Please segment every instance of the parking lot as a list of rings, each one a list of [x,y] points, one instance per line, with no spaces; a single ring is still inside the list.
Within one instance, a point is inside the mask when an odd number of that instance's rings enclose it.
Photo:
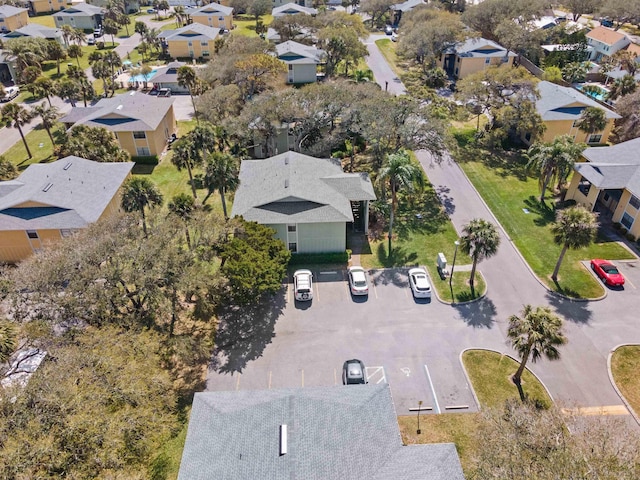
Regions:
[[[622,288],[616,287],[610,287],[604,284],[590,267],[590,261],[584,261],[583,264],[591,273],[603,286],[608,295],[614,295],[633,296],[637,295],[638,287],[640,287],[640,261],[636,260],[622,260],[618,261],[612,261],[625,278],[625,284]]]
[[[294,301],[291,278],[283,291],[285,306],[275,324],[273,336],[259,356],[237,371],[230,373],[209,372],[208,390],[266,389],[273,388],[342,385],[342,365],[345,360],[357,358],[364,362],[369,383],[390,383],[397,414],[407,414],[422,401],[422,408],[435,413],[457,410],[476,411],[477,407],[459,360],[459,330],[469,328],[456,317],[455,309],[436,300],[414,300],[409,286],[406,269],[369,271],[369,295],[360,297],[350,295],[346,270],[314,270],[314,299],[310,302]]]

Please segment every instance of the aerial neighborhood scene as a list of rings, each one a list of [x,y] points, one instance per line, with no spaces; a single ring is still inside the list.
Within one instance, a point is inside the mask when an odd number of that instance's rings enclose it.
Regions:
[[[317,479],[322,480],[550,480],[567,479],[636,480],[640,477],[640,121],[640,0],[266,0],[1,0],[0,17],[0,479],[205,480]]]

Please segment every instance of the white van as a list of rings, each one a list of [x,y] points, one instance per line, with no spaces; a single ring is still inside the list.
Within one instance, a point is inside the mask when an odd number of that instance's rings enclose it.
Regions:
[[[3,95],[5,96],[0,99],[0,101],[4,102],[8,102],[15,98],[19,95],[20,92],[19,87],[15,86],[4,87],[5,94]]]

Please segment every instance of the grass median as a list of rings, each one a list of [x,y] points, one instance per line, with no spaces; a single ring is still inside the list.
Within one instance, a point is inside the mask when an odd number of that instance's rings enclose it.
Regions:
[[[640,345],[623,346],[615,350],[612,356],[611,365],[612,374],[616,385],[636,414],[640,415],[640,376],[637,375],[640,368]]]

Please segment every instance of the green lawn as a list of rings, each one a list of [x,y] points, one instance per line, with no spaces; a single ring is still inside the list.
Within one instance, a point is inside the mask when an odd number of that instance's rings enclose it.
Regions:
[[[518,391],[510,377],[518,370],[519,363],[508,357],[495,352],[480,350],[468,350],[463,354],[462,359],[475,392],[482,407],[501,408],[508,399],[520,399]],[[522,386],[526,396],[531,401],[535,400],[548,407],[553,403],[545,389],[535,376],[526,368],[522,378]]]
[[[29,17],[29,23],[33,23],[43,25],[47,27],[54,28],[56,28],[55,23],[54,16],[52,15],[38,15],[40,16]]]
[[[23,143],[21,139],[2,155],[9,160],[19,168],[19,170],[23,170],[29,165],[35,163],[40,163],[55,160],[53,153],[53,148],[50,140],[45,130],[37,128],[33,130],[26,135],[26,139],[31,151],[33,158],[29,160]],[[61,125],[51,133],[55,136],[62,134],[64,130],[62,125]]]
[[[376,44],[398,78],[405,71],[399,67],[398,64],[399,59],[396,53],[396,47],[397,43],[393,42],[389,39],[380,39],[375,42]]]
[[[248,36],[257,36],[255,29],[256,22],[254,17],[250,15],[242,14],[233,18],[233,24],[235,27],[232,31],[232,33],[237,34]],[[271,24],[273,20],[272,15],[265,15],[260,17],[264,25],[267,26]]]
[[[152,473],[151,478],[161,478],[165,480],[173,480],[177,479],[188,428],[188,423],[185,423],[182,429],[173,437],[160,447],[158,452],[154,460],[151,465],[150,469]],[[189,418],[188,411],[185,417]]]
[[[612,356],[611,367],[614,380],[619,389],[636,413],[640,415],[640,377],[638,374],[640,367],[640,346],[624,346],[615,350]]]
[[[64,77],[68,68],[68,65],[73,65],[78,66],[78,61],[80,69],[85,70],[91,66],[88,59],[90,53],[96,50],[97,46],[89,46],[83,45],[82,47],[83,56],[78,59],[72,58],[68,58],[65,60],[60,62],[60,75],[57,74],[56,61],[46,61],[42,63],[43,76],[56,80]],[[116,47],[118,43],[113,47],[109,37],[109,41],[105,43],[105,48],[98,50],[104,53]]]
[[[539,192],[537,180],[526,175],[522,161],[513,155],[501,154],[496,153],[483,163],[478,161],[460,162],[462,168],[491,210],[496,216],[530,266],[539,278],[551,289],[575,298],[593,298],[601,296],[604,291],[602,286],[579,261],[594,258],[602,258],[614,260],[634,258],[629,252],[611,239],[601,236],[590,247],[576,251],[568,250],[560,270],[557,285],[550,278],[562,248],[554,243],[550,227],[555,218],[555,212],[548,199],[546,204],[539,204]]]

